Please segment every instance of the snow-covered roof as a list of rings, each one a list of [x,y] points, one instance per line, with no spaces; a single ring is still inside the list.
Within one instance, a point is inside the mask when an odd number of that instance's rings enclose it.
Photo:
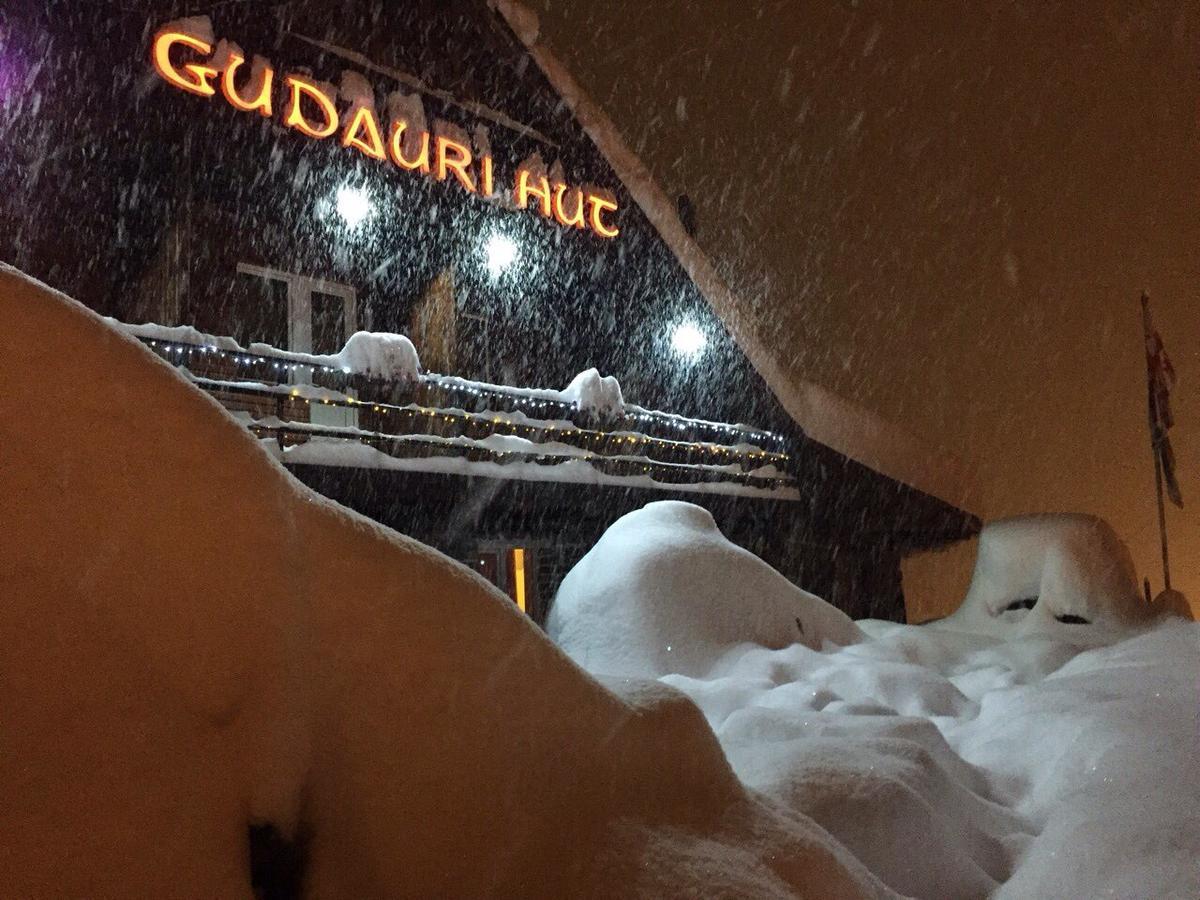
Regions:
[[[900,426],[809,381],[795,377],[783,367],[744,314],[745,304],[717,272],[714,264],[682,225],[676,207],[635,152],[629,147],[608,115],[588,94],[542,40],[537,14],[515,0],[489,0],[524,46],[656,230],[784,408],[809,437],[878,472],[959,507],[978,511],[978,503],[967,470],[953,455],[930,445]]]

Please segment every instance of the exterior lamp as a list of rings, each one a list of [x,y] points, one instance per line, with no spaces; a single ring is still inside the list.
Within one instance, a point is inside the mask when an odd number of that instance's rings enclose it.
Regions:
[[[708,342],[704,333],[693,322],[684,322],[675,326],[671,335],[671,347],[677,355],[689,362],[696,361],[704,352]]]
[[[336,208],[339,215],[350,228],[355,228],[365,220],[372,212],[372,203],[366,192],[360,189],[344,186],[338,189],[336,200]]]
[[[519,253],[517,245],[512,239],[505,235],[496,233],[492,235],[488,240],[485,247],[486,263],[487,270],[492,277],[497,278],[513,265],[517,260]]]

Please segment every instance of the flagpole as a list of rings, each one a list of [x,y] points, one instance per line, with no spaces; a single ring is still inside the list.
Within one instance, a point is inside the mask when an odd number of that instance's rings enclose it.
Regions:
[[[1164,490],[1162,464],[1160,453],[1157,400],[1153,373],[1150,358],[1147,353],[1146,363],[1148,394],[1148,418],[1152,453],[1154,460],[1157,505],[1164,583],[1164,589],[1169,591],[1171,587],[1164,498]],[[1147,291],[1143,291],[1141,301],[1143,312],[1144,340],[1148,343],[1151,339],[1148,313],[1149,295]]]
[[[1164,583],[1165,590],[1171,590],[1171,584],[1169,568],[1168,543],[1167,537],[1164,496],[1162,466],[1158,448],[1152,440],[1152,446],[1155,468],[1157,504],[1160,535]]]

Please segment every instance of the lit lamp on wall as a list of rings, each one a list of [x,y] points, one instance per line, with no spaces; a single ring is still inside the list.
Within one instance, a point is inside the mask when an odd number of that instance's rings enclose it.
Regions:
[[[343,186],[337,191],[336,202],[336,211],[349,228],[354,229],[369,217],[373,208],[371,201],[367,193],[360,189],[349,186]]]
[[[708,343],[707,338],[697,325],[692,322],[681,322],[674,327],[671,334],[671,346],[676,355],[690,363],[696,361],[704,352]]]
[[[494,232],[487,240],[484,249],[487,270],[493,279],[498,278],[516,263],[519,253],[516,243],[506,235]]]

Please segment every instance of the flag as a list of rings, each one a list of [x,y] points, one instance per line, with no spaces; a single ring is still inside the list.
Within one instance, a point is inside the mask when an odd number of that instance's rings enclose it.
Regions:
[[[1141,299],[1144,329],[1148,384],[1148,410],[1152,445],[1162,472],[1168,496],[1175,505],[1182,508],[1183,502],[1175,471],[1175,459],[1168,433],[1174,422],[1170,404],[1170,395],[1176,384],[1176,374],[1160,335],[1154,326],[1149,306],[1149,294],[1144,292]]]

